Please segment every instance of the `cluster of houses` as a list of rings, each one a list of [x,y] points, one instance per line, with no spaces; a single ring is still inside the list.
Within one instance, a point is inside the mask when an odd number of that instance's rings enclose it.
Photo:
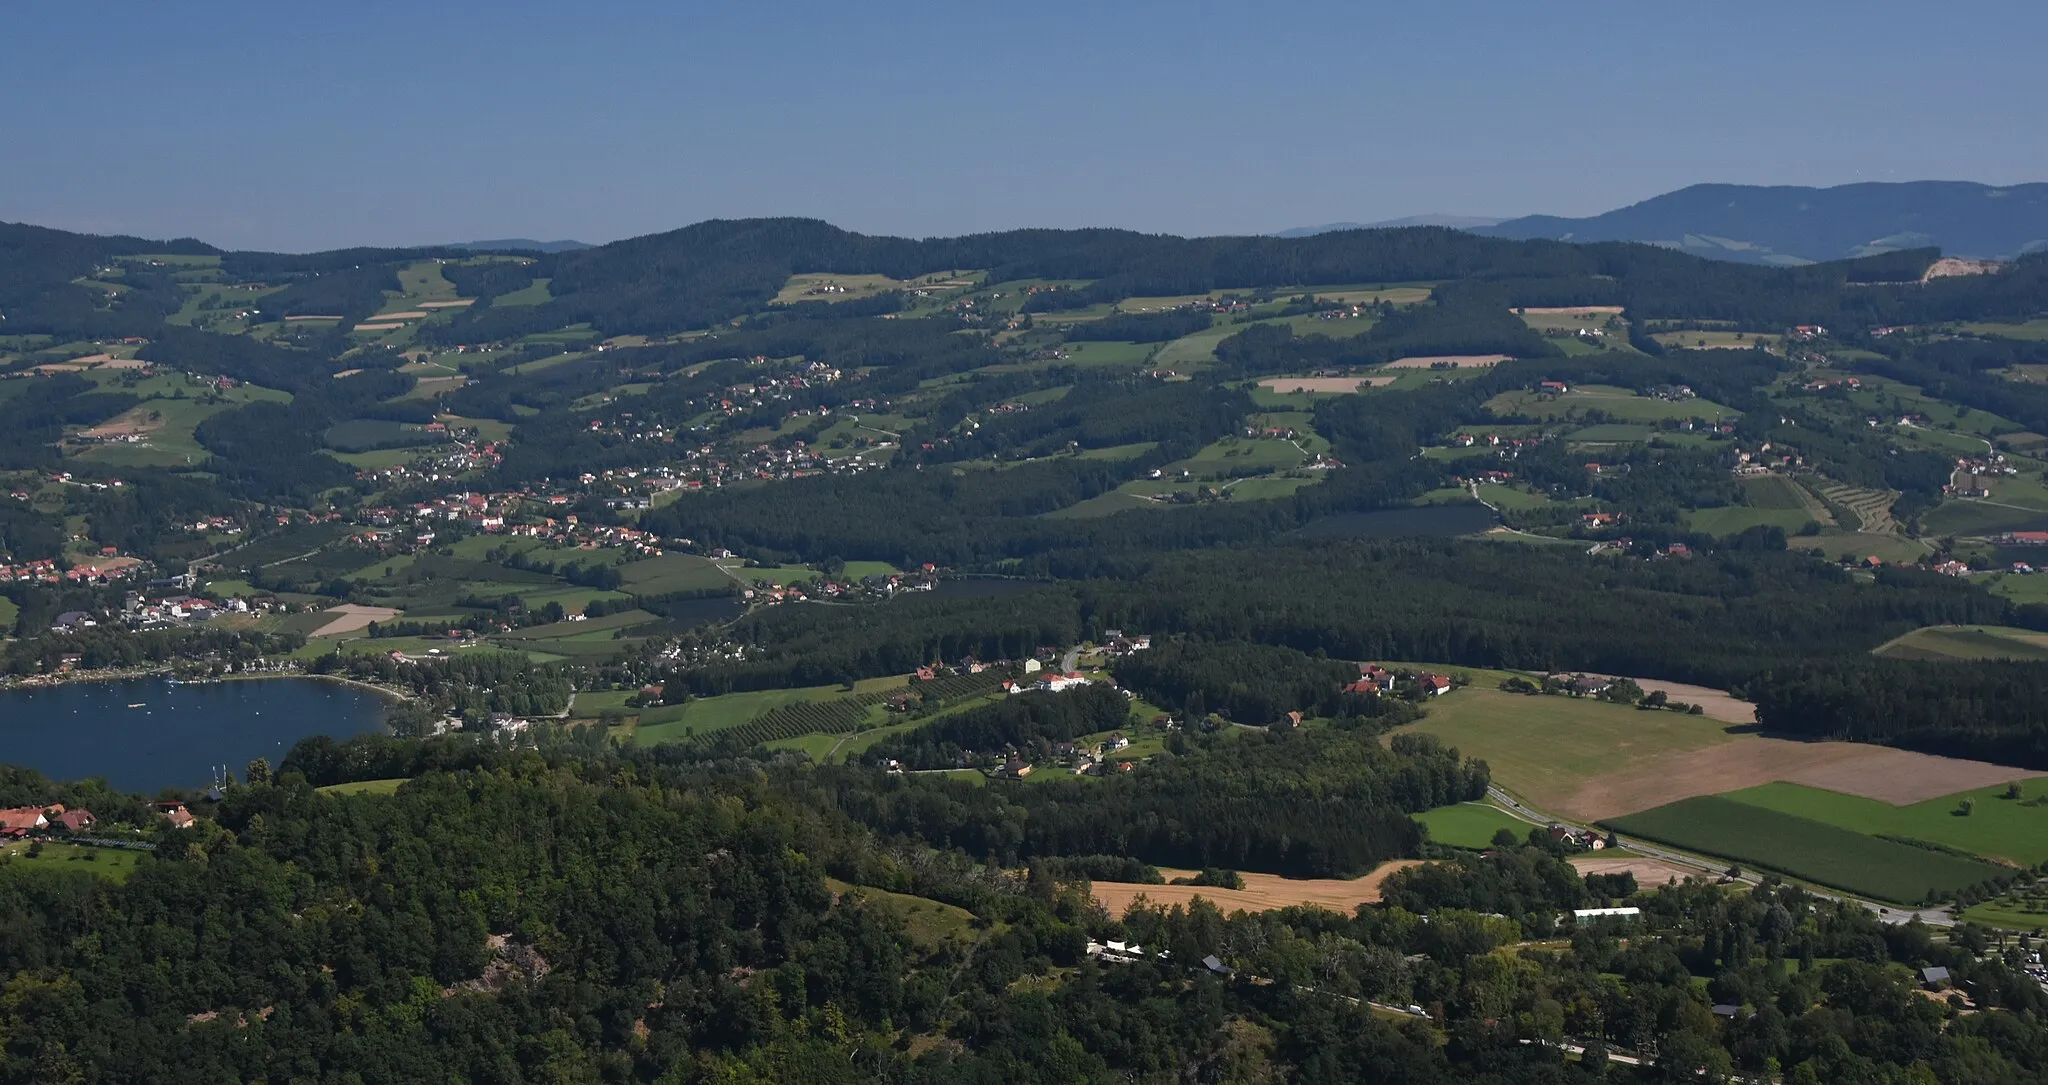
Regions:
[[[1805,467],[1806,463],[1803,456],[1795,452],[1789,452],[1781,447],[1775,448],[1772,442],[1765,441],[1754,450],[1736,450],[1732,472],[1739,477],[1753,477],[1778,472],[1788,473]]]
[[[2019,474],[2018,468],[2006,459],[2003,453],[1993,452],[1981,457],[1959,457],[1945,492],[1952,496],[1981,498],[1991,496],[1986,479],[1991,476],[2014,477]]]
[[[1052,746],[1053,765],[1074,775],[1097,776],[1128,773],[1136,769],[1136,760],[1115,755],[1130,748],[1130,739],[1118,732],[1097,743],[1058,742]],[[1038,766],[1017,752],[1009,752],[995,774],[1008,779],[1020,779],[1032,774]]]
[[[91,811],[80,808],[67,809],[62,803],[48,806],[30,806],[0,809],[0,839],[17,840],[55,828],[74,833],[91,829],[98,822]]]
[[[1342,687],[1341,692],[1353,695],[1376,696],[1387,694],[1427,697],[1439,696],[1449,692],[1455,684],[1449,677],[1431,672],[1402,670],[1391,671],[1376,664],[1360,663],[1360,677]],[[1291,722],[1299,725],[1299,713],[1291,714]]]

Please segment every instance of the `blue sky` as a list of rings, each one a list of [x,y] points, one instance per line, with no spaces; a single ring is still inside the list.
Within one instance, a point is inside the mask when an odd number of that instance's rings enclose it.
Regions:
[[[1432,212],[1591,214],[1698,181],[1810,184],[1937,178],[2007,183],[2048,179],[2048,116],[2035,72],[2048,31],[2048,5],[2035,0],[1957,2],[1587,3],[1003,4],[486,4],[436,3],[13,5],[0,46],[0,218],[98,232],[197,236],[224,246],[295,249],[518,236],[606,241],[710,218],[802,213],[868,232],[937,235],[1023,226],[1103,225],[1180,233],[1241,233]]]

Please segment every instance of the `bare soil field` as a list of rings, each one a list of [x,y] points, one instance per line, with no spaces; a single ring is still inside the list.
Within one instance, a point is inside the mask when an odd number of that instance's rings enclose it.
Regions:
[[[1278,394],[1308,393],[1315,394],[1349,394],[1368,388],[1390,384],[1399,378],[1392,376],[1271,378],[1259,381],[1260,385]]]
[[[1624,312],[1624,307],[1620,306],[1602,306],[1552,307],[1519,307],[1517,313],[1527,315],[1553,315],[1579,317],[1587,317],[1595,315],[1618,315]]]
[[[1092,883],[1094,895],[1111,913],[1121,916],[1140,897],[1155,905],[1185,905],[1200,896],[1225,912],[1246,911],[1256,912],[1298,905],[1313,905],[1349,914],[1359,905],[1379,902],[1381,885],[1392,873],[1418,864],[1418,860],[1399,860],[1386,863],[1358,879],[1287,879],[1275,875],[1246,873],[1241,875],[1246,888],[1238,890],[1186,885],[1156,885],[1097,881]],[[1193,876],[1198,872],[1160,868],[1160,873],[1168,879]]]
[[[387,621],[401,614],[399,609],[351,604],[344,604],[325,610],[326,614],[335,615],[333,619],[313,632],[311,636],[335,636],[363,630],[373,622]]]
[[[1701,871],[1689,869],[1663,860],[1644,857],[1625,857],[1609,858],[1597,854],[1577,857],[1568,860],[1581,876],[1592,874],[1612,874],[1626,871],[1634,874],[1639,886],[1646,888],[1662,886],[1674,879],[1682,883],[1687,877],[1704,876]]]
[[[2045,775],[2010,767],[1849,742],[1806,742],[1752,735],[1701,749],[1674,751],[1639,761],[1625,770],[1584,779],[1568,794],[1556,796],[1551,809],[1590,823],[1694,797],[1718,794],[1780,780],[1905,806],[1967,790]]]
[[[1701,705],[1705,717],[1737,724],[1749,724],[1755,722],[1754,708],[1750,703],[1737,699],[1725,691],[1669,681],[1637,678],[1629,678],[1646,693],[1662,689],[1671,700]],[[1627,676],[1607,676],[1613,679],[1619,679]]]
[[[1427,356],[1402,358],[1388,363],[1384,368],[1391,369],[1426,369],[1435,367],[1440,364],[1455,368],[1477,368],[1490,367],[1504,361],[1509,360],[1510,356],[1502,354],[1487,355],[1451,356]]]
[[[418,303],[419,308],[428,310],[464,307],[474,305],[475,298],[454,300],[422,302]]]
[[[149,418],[150,411],[146,406],[134,408],[111,420],[80,432],[79,437],[101,439],[146,434],[155,430],[162,425],[161,419],[152,422]]]

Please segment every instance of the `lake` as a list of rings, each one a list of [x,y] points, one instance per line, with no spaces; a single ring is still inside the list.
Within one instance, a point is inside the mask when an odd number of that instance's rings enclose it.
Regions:
[[[211,779],[211,766],[226,764],[239,779],[248,761],[266,756],[275,766],[299,739],[320,734],[341,738],[380,728],[388,698],[364,689],[331,681],[307,679],[269,679],[174,685],[162,678],[0,691],[0,761],[33,768],[56,780],[100,776],[124,791],[152,793],[166,786],[202,786]]]

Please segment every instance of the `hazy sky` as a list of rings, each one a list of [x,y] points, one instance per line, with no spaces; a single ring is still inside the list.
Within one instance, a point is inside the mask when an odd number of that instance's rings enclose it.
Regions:
[[[1425,212],[1591,214],[1698,181],[1816,184],[1905,179],[2048,180],[2048,113],[2038,75],[2048,10],[2039,0],[1713,2],[1170,3],[468,3],[31,3],[9,4],[0,42],[0,220],[288,250],[517,236],[605,241],[714,217],[803,214],[866,232],[936,235],[1022,226],[1104,225],[1181,233],[1240,233]]]

